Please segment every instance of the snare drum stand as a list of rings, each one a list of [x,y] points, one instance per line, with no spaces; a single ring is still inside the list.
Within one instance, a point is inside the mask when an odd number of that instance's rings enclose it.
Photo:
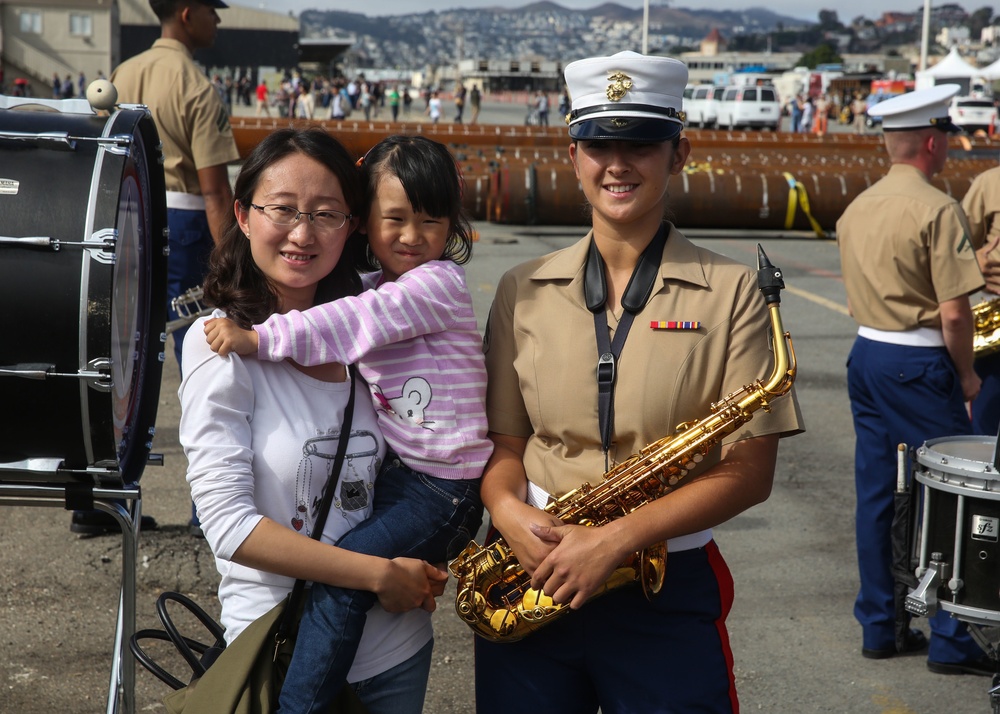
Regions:
[[[128,649],[128,644],[136,629],[136,595],[138,536],[141,517],[141,496],[138,484],[123,488],[80,487],[76,484],[48,485],[13,484],[0,482],[0,506],[41,506],[66,508],[82,498],[88,503],[92,497],[93,508],[113,516],[122,530],[122,571],[112,667],[107,700],[107,714],[135,714],[135,662]],[[123,500],[131,504],[127,509],[121,504]],[[0,465],[0,480],[5,475]]]
[[[981,626],[977,623],[967,621],[966,624],[969,633],[998,669],[992,679],[992,685],[989,691],[991,708],[991,714],[1000,714],[1000,655],[996,648],[983,631]]]

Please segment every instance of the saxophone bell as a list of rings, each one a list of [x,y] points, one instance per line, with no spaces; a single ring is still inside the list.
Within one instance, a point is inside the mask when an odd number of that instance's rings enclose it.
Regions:
[[[974,354],[975,359],[1000,351],[1000,297],[982,301],[972,307],[974,322],[974,334],[973,338]]]

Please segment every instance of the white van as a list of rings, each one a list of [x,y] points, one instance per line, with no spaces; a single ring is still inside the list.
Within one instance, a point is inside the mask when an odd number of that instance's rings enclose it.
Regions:
[[[707,84],[687,85],[684,92],[683,108],[687,116],[687,125],[704,128],[714,126],[717,118],[717,103],[722,97],[725,88]]]
[[[781,105],[774,86],[732,86],[725,88],[722,98],[717,107],[717,124],[719,129],[735,129],[747,127],[778,130],[781,118]]]

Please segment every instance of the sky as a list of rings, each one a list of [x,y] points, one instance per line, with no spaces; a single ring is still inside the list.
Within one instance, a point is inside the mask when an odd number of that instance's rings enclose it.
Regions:
[[[766,7],[779,14],[815,22],[821,9],[835,9],[840,21],[846,23],[860,15],[873,19],[879,18],[884,11],[915,12],[923,8],[923,0],[671,0],[671,6],[717,10],[736,10],[751,7]],[[446,10],[456,8],[506,7],[515,8],[529,4],[529,0],[381,0],[363,13],[370,16]],[[299,12],[308,9],[359,11],[358,0],[226,0],[230,3],[256,7],[263,7],[278,12]],[[584,9],[599,6],[604,0],[554,0],[565,8]],[[997,7],[988,0],[954,0],[968,12],[986,6]],[[639,9],[643,8],[643,0],[615,0],[618,4]],[[651,6],[660,4],[661,0],[650,0]],[[936,0],[935,5],[943,4],[946,0]]]

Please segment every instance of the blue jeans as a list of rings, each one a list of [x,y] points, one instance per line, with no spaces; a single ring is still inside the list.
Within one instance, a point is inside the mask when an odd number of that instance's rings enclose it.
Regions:
[[[367,709],[368,714],[421,714],[423,707],[432,656],[433,638],[414,655],[409,659],[371,678],[357,682],[351,685]]]
[[[175,319],[179,316],[170,306],[170,302],[190,289],[202,285],[208,266],[208,259],[214,245],[205,211],[174,209],[168,209],[169,247],[170,251],[167,263],[168,276],[167,283],[167,321]],[[172,332],[175,355],[180,369],[183,340],[188,328],[186,326]]]
[[[412,470],[390,452],[376,480],[372,516],[342,537],[337,546],[348,550],[386,558],[403,557],[420,558],[432,563],[443,562],[457,555],[477,533],[483,519],[478,480],[450,480],[435,478]],[[325,712],[345,681],[363,632],[367,611],[378,601],[375,593],[314,583],[304,608],[299,631],[311,635],[298,638],[279,699],[279,713]]]

